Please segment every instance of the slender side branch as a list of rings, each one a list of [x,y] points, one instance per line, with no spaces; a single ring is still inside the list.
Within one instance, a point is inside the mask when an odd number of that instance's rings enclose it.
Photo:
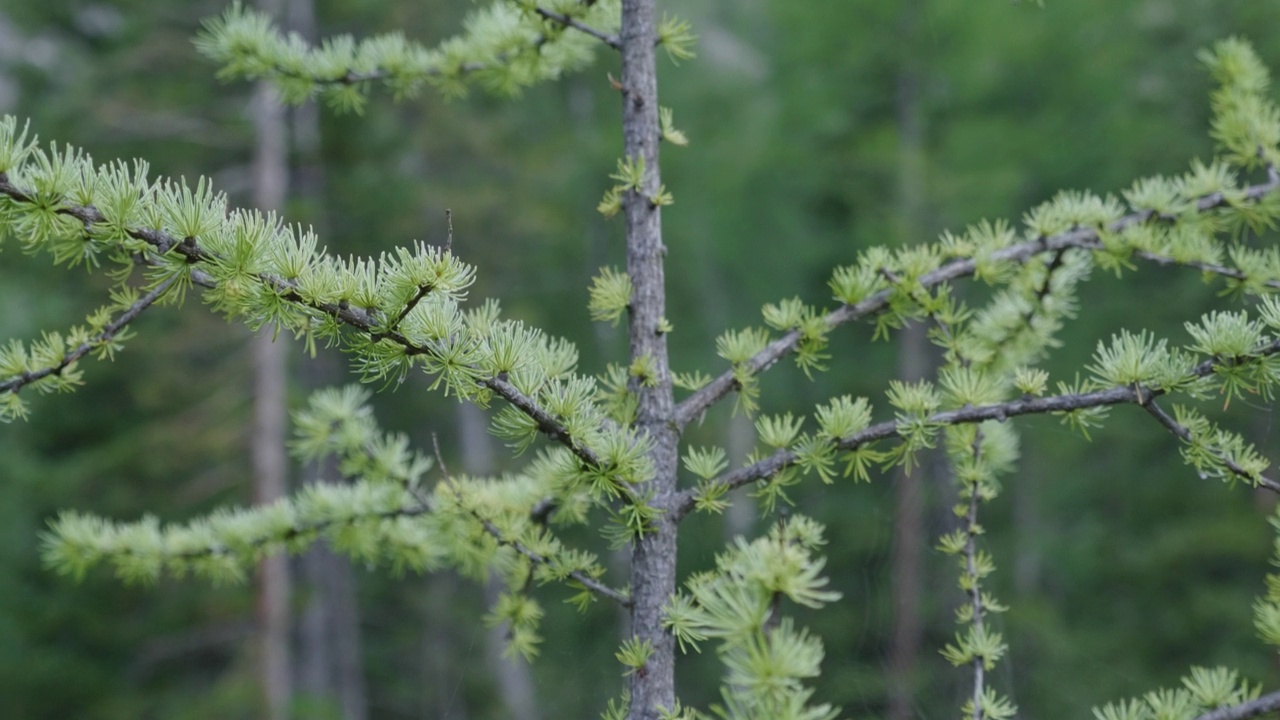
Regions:
[[[459,77],[500,68],[527,53],[536,53],[555,39],[541,32],[528,37],[526,44],[496,54],[487,62],[473,61],[461,62],[451,66],[435,63],[427,66],[388,68],[382,66],[360,71],[346,70],[339,75],[321,76],[309,74],[298,64],[271,64],[261,77],[275,77],[306,81],[317,86],[349,86],[384,80],[418,82],[431,78]],[[610,34],[572,16],[536,5],[531,12],[542,18],[596,39],[615,50],[622,49],[619,35]]]
[[[364,514],[323,519],[292,526],[282,533],[267,533],[240,540],[235,548],[225,544],[215,542],[201,547],[166,554],[166,559],[197,560],[201,558],[244,555],[246,550],[265,551],[271,546],[285,544],[320,533],[336,526],[347,526],[354,523],[378,520],[393,520],[398,518],[419,516],[431,512],[431,508],[420,503]],[[112,548],[110,555],[137,556],[141,554],[125,545],[120,545]],[[269,511],[273,505],[256,506],[252,511]]]
[[[1095,229],[1078,227],[1061,233],[1015,244],[990,254],[993,261],[1025,262],[1033,257],[1047,253],[1058,253],[1069,248],[1098,249],[1103,245]],[[727,370],[677,405],[675,421],[682,428],[738,387],[732,370]],[[832,328],[879,313],[888,307],[893,290],[887,288],[854,305],[845,305],[827,314],[823,320]],[[803,336],[799,330],[792,330],[772,342],[742,365],[750,374],[761,372],[797,349]],[[952,280],[973,275],[976,270],[976,262],[971,258],[953,260],[922,276],[919,281],[921,288],[931,288]],[[1192,262],[1183,262],[1170,257],[1137,251],[1137,257],[1161,264],[1181,264],[1235,279],[1243,279],[1245,274],[1235,268]],[[1124,215],[1107,226],[1108,232],[1117,233],[1131,226],[1164,219],[1148,210]],[[1280,188],[1280,182],[1270,181],[1246,188],[1242,194],[1244,200],[1254,202]],[[1221,193],[1215,193],[1197,200],[1196,211],[1202,213],[1228,205],[1228,199]],[[1267,284],[1280,290],[1280,282]]]
[[[984,618],[985,610],[978,570],[977,530],[979,505],[981,501],[980,493],[978,487],[971,487],[968,508],[964,518],[966,538],[964,549],[964,554],[966,569],[971,584],[968,591],[973,628],[979,636],[984,633]],[[983,698],[985,691],[985,657],[975,657],[972,662],[973,674],[972,703],[972,720],[983,720]],[[981,432],[973,445],[975,457],[981,453]]]
[[[17,393],[25,386],[51,375],[59,375],[69,367],[90,352],[106,343],[110,343],[124,328],[144,311],[164,296],[179,278],[175,275],[165,279],[158,285],[137,300],[95,335],[65,355],[61,361],[54,365],[31,372],[26,372],[19,376],[0,384],[0,393],[7,392]]]

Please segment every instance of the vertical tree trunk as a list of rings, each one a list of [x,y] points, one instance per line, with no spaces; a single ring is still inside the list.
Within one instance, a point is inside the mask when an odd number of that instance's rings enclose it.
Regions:
[[[271,328],[265,328],[252,340],[254,371],[254,430],[251,442],[255,502],[261,505],[272,502],[287,495],[286,412],[286,342],[273,339]],[[264,560],[260,569],[260,585],[257,606],[259,629],[261,676],[267,719],[288,720],[292,691],[292,673],[290,651],[290,571],[287,555],[275,554]],[[264,211],[282,209],[287,193],[287,155],[284,111],[268,85],[260,82],[254,93],[253,118],[255,141],[253,184],[254,205]],[[259,0],[260,8],[274,16],[280,15],[280,0]]]
[[[924,484],[930,463],[917,463],[910,472],[899,471],[896,486],[891,571],[892,624],[889,655],[889,697],[888,720],[908,720],[914,715],[913,706],[918,662],[922,643],[921,595],[923,554],[925,549]],[[898,225],[905,243],[921,242],[925,227],[925,155],[920,87],[919,54],[911,49],[917,42],[918,16],[922,9],[920,0],[909,0],[904,3],[899,37],[909,48],[904,54],[897,81],[896,111],[899,139]],[[899,377],[907,382],[923,379],[931,369],[926,325],[913,322],[905,328],[899,338]]]
[[[665,314],[664,267],[660,209],[651,202],[661,184],[658,157],[659,128],[656,65],[656,0],[623,0],[621,17],[623,130],[625,155],[635,162],[644,161],[645,175],[641,192],[627,191],[623,201],[627,230],[627,269],[634,286],[629,321],[631,360],[647,358],[657,377],[651,387],[632,383],[639,400],[636,425],[650,440],[655,474],[644,489],[659,509],[668,507],[676,488],[678,434],[673,421],[673,398],[665,335],[660,330]],[[674,708],[675,696],[674,680],[675,640],[661,625],[663,606],[675,589],[677,525],[663,513],[654,522],[654,527],[632,545],[632,582],[631,633],[638,641],[649,643],[653,651],[645,666],[630,676],[630,720],[655,720],[661,708]]]

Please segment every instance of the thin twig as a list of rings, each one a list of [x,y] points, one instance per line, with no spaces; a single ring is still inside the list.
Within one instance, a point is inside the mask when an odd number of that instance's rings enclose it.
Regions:
[[[964,550],[966,569],[970,583],[969,598],[973,626],[979,636],[984,632],[984,609],[978,570],[976,541],[980,498],[979,488],[975,484],[969,488],[970,495],[968,508],[965,517],[965,528],[966,540]],[[975,657],[972,662],[973,672],[973,690],[972,695],[973,709],[972,720],[983,720],[982,700],[985,689],[985,657]],[[979,430],[973,444],[974,462],[979,462],[982,448],[982,434]]]

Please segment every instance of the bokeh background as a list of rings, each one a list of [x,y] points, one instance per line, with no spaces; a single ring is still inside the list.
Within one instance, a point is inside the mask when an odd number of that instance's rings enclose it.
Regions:
[[[713,338],[726,328],[758,324],[761,304],[793,296],[829,306],[828,274],[866,246],[924,241],[984,218],[1017,218],[1061,188],[1117,193],[1139,176],[1183,171],[1193,158],[1209,158],[1207,79],[1195,52],[1230,34],[1248,38],[1272,68],[1280,67],[1280,3],[1201,0],[1046,0],[1044,6],[1000,0],[688,0],[666,8],[692,21],[700,39],[697,59],[661,65],[661,95],[692,144],[663,150],[663,176],[677,203],[664,211],[675,369],[717,371]],[[74,395],[35,398],[30,421],[0,427],[0,715],[11,718],[262,718],[253,589],[168,580],[154,587],[125,587],[102,571],[76,583],[41,567],[39,534],[59,508],[178,521],[252,496],[248,452],[253,370],[250,336],[190,300],[181,308],[158,308],[136,323],[139,336],[114,363],[84,362],[87,385]],[[1270,689],[1280,685],[1276,657],[1253,638],[1250,606],[1269,567],[1271,499],[1197,478],[1177,460],[1176,443],[1135,409],[1122,409],[1088,442],[1050,418],[1024,420],[1023,464],[984,519],[1000,571],[993,582],[1012,609],[999,620],[1013,651],[994,679],[1029,719],[1089,718],[1091,705],[1173,684],[1192,665],[1232,665]],[[450,102],[431,94],[399,104],[377,93],[362,116],[306,107],[291,111],[289,220],[315,226],[332,253],[370,255],[416,239],[441,244],[451,209],[455,251],[481,271],[472,297],[499,297],[507,313],[577,341],[588,372],[625,356],[623,329],[589,323],[585,291],[599,266],[623,264],[622,225],[594,212],[620,150],[615,58],[605,52],[592,69],[507,99],[481,94]],[[594,718],[620,688],[614,641],[623,620],[608,606],[577,615],[554,587],[538,591],[548,610],[542,656],[530,667],[497,661],[495,636],[479,622],[492,591],[448,574],[397,577],[317,552],[292,560],[295,718]],[[209,0],[0,0],[0,111],[28,119],[43,139],[82,145],[99,161],[144,157],[158,176],[210,176],[238,205],[250,202],[251,85],[221,85],[190,43],[201,22],[225,6]],[[966,689],[936,651],[951,638],[957,594],[951,562],[929,548],[953,521],[946,472],[928,467],[919,513],[906,515],[891,475],[867,485],[808,483],[794,492],[795,507],[828,525],[830,575],[844,601],[802,619],[826,638],[827,657],[816,695],[858,718],[954,718]],[[1187,271],[1145,268],[1120,280],[1100,274],[1083,287],[1081,318],[1069,325],[1049,369],[1062,380],[1083,368],[1098,341],[1123,328],[1147,327],[1182,341],[1182,321],[1234,302]],[[775,368],[763,383],[765,412],[801,411],[837,393],[871,395],[906,367],[929,365],[929,346],[902,340],[873,343],[869,326],[838,331],[830,372],[812,383],[791,366]],[[105,288],[100,277],[25,256],[11,239],[0,254],[0,340],[75,324]],[[429,392],[420,377],[377,399],[380,420],[428,448],[435,433],[451,466],[492,473],[520,467],[483,429],[483,417]],[[465,0],[289,0],[289,22],[306,34],[402,32],[429,44],[451,35],[474,4]],[[765,528],[746,496],[726,517],[692,519],[682,539],[682,569],[707,568],[726,538]],[[351,381],[340,355],[307,362],[296,347],[291,356],[291,404],[301,405],[311,387]],[[725,403],[691,433],[692,444],[723,444],[738,458],[750,448],[749,425]],[[707,649],[681,666],[681,696],[703,707],[715,697],[718,664]],[[1275,458],[1275,415],[1260,406],[1237,413],[1239,428]],[[903,569],[902,531],[924,538],[917,569]],[[894,639],[905,591],[920,633]]]

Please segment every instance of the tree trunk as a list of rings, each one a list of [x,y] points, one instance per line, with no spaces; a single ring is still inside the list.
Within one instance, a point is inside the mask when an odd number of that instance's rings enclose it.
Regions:
[[[917,670],[923,637],[920,603],[925,542],[924,484],[930,463],[920,462],[909,472],[899,470],[895,493],[894,531],[891,561],[891,598],[893,611],[889,655],[889,695],[888,720],[908,720],[916,714],[913,709]],[[897,80],[896,112],[899,138],[898,226],[904,243],[919,243],[923,238],[925,227],[925,153],[920,88],[919,53],[907,50]],[[921,323],[910,323],[899,336],[899,377],[905,381],[918,381],[932,370],[926,326]],[[909,0],[904,6],[899,37],[904,44],[917,45],[918,16],[922,9],[919,0]]]
[[[664,257],[660,209],[651,202],[661,184],[658,157],[659,128],[656,65],[656,0],[623,0],[620,29],[624,152],[635,164],[643,160],[645,172],[641,192],[627,191],[623,200],[627,229],[627,269],[634,286],[629,320],[630,356],[633,361],[646,358],[657,376],[651,387],[632,382],[639,401],[636,425],[650,439],[655,476],[640,489],[660,509],[669,507],[676,488],[678,435],[673,418],[673,399],[665,334],[660,329],[665,319]],[[667,512],[658,516],[649,532],[633,543],[631,574],[632,583],[631,634],[640,642],[648,642],[653,651],[644,667],[630,675],[630,720],[655,720],[661,708],[674,708],[675,641],[661,625],[662,608],[676,587],[676,524]]]

